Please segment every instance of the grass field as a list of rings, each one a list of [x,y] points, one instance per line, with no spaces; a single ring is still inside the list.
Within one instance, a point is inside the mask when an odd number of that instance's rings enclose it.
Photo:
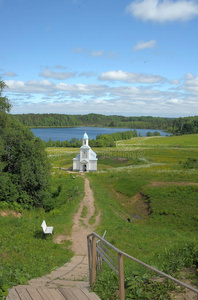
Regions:
[[[106,239],[121,250],[147,263],[176,276],[181,276],[180,270],[186,270],[185,275],[191,283],[198,287],[198,245],[197,237],[198,219],[198,169],[196,164],[183,168],[190,157],[194,163],[198,158],[198,135],[187,135],[189,136],[136,138],[130,140],[117,142],[117,147],[111,148],[97,148],[93,149],[98,155],[98,171],[93,173],[87,173],[92,188],[94,192],[96,210],[101,212],[101,222],[96,231],[101,235],[107,230]],[[0,246],[0,300],[6,293],[7,287],[16,284],[22,284],[31,278],[40,276],[65,263],[73,255],[69,249],[69,242],[65,242],[59,245],[53,242],[52,238],[43,236],[40,226],[44,218],[48,225],[54,225],[54,238],[60,234],[70,235],[72,225],[72,217],[84,195],[84,184],[83,179],[79,177],[77,171],[74,177],[65,171],[72,168],[72,160],[80,150],[75,148],[53,148],[46,149],[52,168],[52,178],[51,199],[47,202],[48,212],[41,209],[20,212],[22,216],[18,218],[2,207],[0,212],[8,217],[0,217],[1,233]],[[125,261],[125,277],[126,299],[171,299],[169,291],[175,287],[166,282],[157,283],[150,278],[154,276],[136,264]],[[96,291],[102,299],[117,299],[118,278],[104,266],[96,285]],[[191,274],[187,275],[190,268]]]
[[[135,138],[129,141],[120,142],[116,149],[109,149],[109,163],[99,160],[99,173],[88,173],[95,196],[98,210],[102,211],[102,220],[98,230],[100,234],[107,230],[106,239],[120,249],[143,261],[169,273],[179,272],[176,276],[180,276],[179,270],[194,266],[194,272],[190,281],[198,287],[198,280],[196,268],[198,267],[198,244],[197,239],[198,217],[198,171],[197,167],[184,170],[183,163],[190,158],[198,159],[198,134],[193,136],[154,138]],[[142,278],[148,275],[146,270],[136,264],[125,261],[125,274],[131,284],[127,291],[128,299],[153,299],[155,293],[155,299],[172,299],[168,292],[172,287],[161,286],[160,291],[150,283],[152,287],[152,294],[147,290],[136,290],[138,279],[143,286]],[[109,285],[105,274],[110,274],[105,268],[105,272],[100,275],[98,286],[98,293],[104,297],[104,290],[109,299],[116,299],[116,283],[113,275],[108,275],[112,278]],[[112,160],[116,157],[126,157],[128,162],[120,160],[120,165],[112,168]],[[108,152],[106,148],[106,158],[108,157]],[[137,279],[135,284],[133,278]],[[125,283],[127,287],[127,278]]]

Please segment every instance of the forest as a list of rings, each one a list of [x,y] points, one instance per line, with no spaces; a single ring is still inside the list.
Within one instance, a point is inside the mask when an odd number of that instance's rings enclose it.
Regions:
[[[138,117],[134,116],[126,117],[127,116],[107,115],[95,114],[91,113],[86,115],[78,115],[56,114],[34,114],[20,114],[12,115],[14,119],[18,120],[21,123],[26,126],[31,128],[42,127],[65,127],[88,126],[109,127],[141,129],[149,129],[164,130],[172,133],[176,135],[187,134],[194,134],[198,133],[198,116],[194,116],[179,118],[169,118],[146,116],[142,116]]]
[[[132,128],[135,129],[135,128],[148,129],[146,128],[155,129],[169,130],[172,128],[174,119],[168,118],[153,117],[149,116],[133,117],[129,117],[113,115],[105,116],[107,115],[95,114],[91,113],[86,115],[77,115],[55,114],[17,114],[12,116],[18,120],[24,125],[32,128],[39,127],[64,127],[87,126],[110,127]]]

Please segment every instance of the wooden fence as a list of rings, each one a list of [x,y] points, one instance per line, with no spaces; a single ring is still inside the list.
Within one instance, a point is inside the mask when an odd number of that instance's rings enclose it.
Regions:
[[[124,272],[123,257],[126,257],[131,260],[139,264],[172,281],[179,285],[184,287],[192,291],[197,294],[197,300],[198,298],[198,290],[190,286],[167,274],[163,272],[158,270],[147,264],[127,254],[115,247],[107,241],[105,240],[104,235],[101,238],[97,233],[92,233],[87,236],[88,251],[89,265],[89,270],[90,286],[94,289],[96,279],[96,275],[100,270],[102,266],[102,261],[104,260],[114,272],[118,275],[119,283],[119,296],[120,300],[125,300],[124,277]]]

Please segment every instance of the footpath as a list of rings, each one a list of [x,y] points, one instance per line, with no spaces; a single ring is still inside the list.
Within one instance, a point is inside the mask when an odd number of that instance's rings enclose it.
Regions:
[[[94,231],[95,226],[98,224],[100,216],[97,216],[95,224],[91,226],[89,223],[89,219],[94,215],[95,210],[93,193],[90,188],[89,181],[86,177],[85,179],[85,196],[81,203],[78,211],[74,217],[74,225],[73,225],[71,238],[72,244],[72,250],[74,251],[75,255],[70,261],[63,266],[53,271],[49,274],[39,278],[30,280],[28,285],[22,285],[14,287],[10,290],[6,300],[79,300],[98,300],[100,299],[94,292],[89,292],[90,288],[89,283],[88,258],[87,251],[87,235]],[[85,205],[87,208],[87,213],[85,218],[80,217]],[[64,239],[64,235],[60,237]]]

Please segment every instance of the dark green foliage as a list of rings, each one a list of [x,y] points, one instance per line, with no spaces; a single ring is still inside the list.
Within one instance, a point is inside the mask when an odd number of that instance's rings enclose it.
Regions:
[[[37,207],[42,207],[44,199],[49,196],[48,190],[49,188],[50,167],[48,161],[43,142],[39,138],[35,138],[32,132],[10,116],[5,112],[9,112],[11,106],[7,98],[1,95],[2,91],[5,87],[4,83],[0,80],[0,207],[1,203],[5,208],[5,203],[7,203],[8,207],[12,207],[16,209],[27,208],[34,206]]]
[[[175,290],[175,285],[171,281],[165,280],[160,282],[151,275],[149,271],[145,273],[134,271],[128,269],[125,273],[125,279],[124,283],[125,289],[125,299],[127,300],[136,299],[140,299],[144,300],[149,299],[151,300],[156,299],[162,300],[167,299],[171,299],[169,293],[171,290]],[[98,294],[101,299],[115,300],[119,300],[119,294],[118,277],[114,272],[110,270],[108,266],[104,262],[102,271],[98,275],[94,290]]]
[[[5,201],[11,204],[17,202],[23,207],[35,206],[37,207],[42,205],[44,199],[49,196],[48,190],[49,188],[49,165],[42,141],[38,138],[35,138],[31,131],[15,121],[11,120],[9,125],[3,130],[1,130],[1,139],[3,146],[3,150],[1,146],[1,165],[2,167],[0,175],[0,201]]]
[[[77,138],[72,138],[71,141],[65,140],[67,141],[52,141],[50,138],[48,142],[43,141],[43,142],[46,148],[47,147],[69,147],[76,148],[76,147],[78,148],[82,146],[82,142]]]
[[[192,267],[197,268],[198,266],[198,246],[196,245],[192,242],[187,242],[189,243],[181,243],[177,245],[176,245],[172,248],[167,249],[166,247],[165,251],[161,254],[156,254],[156,255],[160,261],[162,261],[161,269],[165,272],[169,274],[173,273],[182,269],[187,268],[185,267],[192,268]]]
[[[196,168],[197,170],[198,166],[198,159],[192,158],[188,158],[187,161],[182,163],[183,168],[186,169],[192,169]]]
[[[148,133],[146,134],[149,138],[150,137],[154,135],[150,132],[146,132]]]
[[[9,112],[11,108],[11,106],[10,102],[9,102],[7,97],[3,96],[2,95],[3,90],[6,88],[6,84],[2,81],[0,79],[0,112]]]
[[[176,134],[194,134],[198,133],[198,116],[193,116],[195,117],[188,117],[175,119],[173,122],[173,133]]]
[[[94,114],[93,113],[86,115],[75,115],[53,114],[23,114],[13,115],[14,118],[16,118],[25,125],[31,127],[61,127],[88,126],[111,127],[124,128],[122,127],[131,128],[140,128],[147,129],[147,128],[168,130],[173,124],[174,119],[168,118],[153,117],[149,116],[133,117],[128,117],[113,115],[108,116],[99,114]]]
[[[101,299],[116,300],[120,299],[119,298],[118,293],[119,288],[118,283],[118,278],[116,274],[108,268],[108,266],[104,264],[103,266],[103,270],[98,274],[97,280],[95,285],[94,292],[98,294]]]

